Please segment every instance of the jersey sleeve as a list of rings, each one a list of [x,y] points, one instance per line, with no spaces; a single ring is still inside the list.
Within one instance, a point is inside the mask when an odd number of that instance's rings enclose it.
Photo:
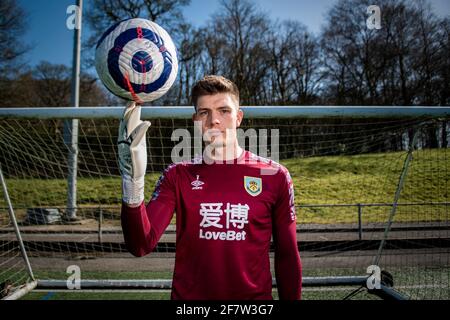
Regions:
[[[132,208],[122,203],[121,216],[121,220],[125,243],[128,250],[134,255],[140,257],[150,253],[156,246],[158,242],[171,220],[175,211],[176,201],[176,166],[172,165],[165,170],[159,179],[149,202],[145,207],[144,202],[138,207]]]
[[[275,276],[276,276],[279,298],[285,300],[297,300],[301,298],[302,278],[302,266],[297,244],[296,229],[296,219],[293,182],[287,169],[282,167],[278,173],[280,181],[280,191],[278,199],[274,209],[273,226],[273,235],[275,251]]]

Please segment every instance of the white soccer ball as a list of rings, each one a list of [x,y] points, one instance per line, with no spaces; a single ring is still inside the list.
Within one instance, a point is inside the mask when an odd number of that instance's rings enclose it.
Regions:
[[[175,45],[167,32],[157,24],[149,20],[138,18],[123,20],[109,28],[99,40],[96,49],[95,64],[98,75],[106,87],[114,94],[122,98],[135,101],[139,103],[152,101],[164,95],[172,86],[177,76],[178,68],[178,60]]]

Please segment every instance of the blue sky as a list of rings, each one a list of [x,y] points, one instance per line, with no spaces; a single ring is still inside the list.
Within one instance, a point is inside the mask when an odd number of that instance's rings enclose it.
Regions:
[[[41,61],[48,61],[52,63],[71,65],[72,58],[73,32],[66,27],[66,22],[68,15],[66,11],[68,6],[74,4],[76,0],[18,0],[20,5],[24,8],[28,15],[27,26],[27,31],[23,36],[24,41],[33,47],[26,57],[30,65],[35,65]],[[318,33],[326,12],[336,0],[254,0],[255,3],[273,19],[292,19],[300,21],[308,27],[310,31]],[[187,20],[197,26],[202,26],[219,7],[219,0],[191,0],[191,4],[183,10],[184,15]],[[430,0],[437,14],[443,16],[450,13],[450,0]],[[84,27],[82,37],[86,37],[88,30]],[[84,0],[85,4],[90,0]]]

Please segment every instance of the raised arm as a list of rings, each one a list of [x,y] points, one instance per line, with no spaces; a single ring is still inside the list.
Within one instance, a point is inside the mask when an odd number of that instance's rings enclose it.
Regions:
[[[156,246],[159,240],[172,219],[175,208],[175,201],[173,196],[174,192],[169,188],[169,179],[164,179],[165,181],[161,183],[162,177],[155,190],[154,195],[159,193],[158,198],[152,200],[145,206],[143,202],[137,207],[130,207],[125,203],[122,204],[121,216],[122,228],[127,249],[135,256],[141,257],[151,252]]]
[[[119,126],[118,147],[119,167],[122,178],[122,199],[121,220],[124,237],[127,248],[134,256],[142,256],[152,251],[172,218],[175,207],[175,199],[174,184],[169,183],[171,179],[167,175],[168,169],[159,181],[151,201],[146,207],[144,203],[144,179],[147,165],[146,132],[150,126],[150,122],[140,120],[141,108],[133,102],[127,106]]]

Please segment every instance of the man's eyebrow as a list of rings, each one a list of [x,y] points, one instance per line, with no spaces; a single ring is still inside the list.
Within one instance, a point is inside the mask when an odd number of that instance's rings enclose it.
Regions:
[[[204,107],[202,106],[198,106],[197,109],[197,111],[206,110],[211,110],[212,108],[206,106]],[[224,105],[217,108],[218,109],[232,109],[232,107],[227,105]]]

